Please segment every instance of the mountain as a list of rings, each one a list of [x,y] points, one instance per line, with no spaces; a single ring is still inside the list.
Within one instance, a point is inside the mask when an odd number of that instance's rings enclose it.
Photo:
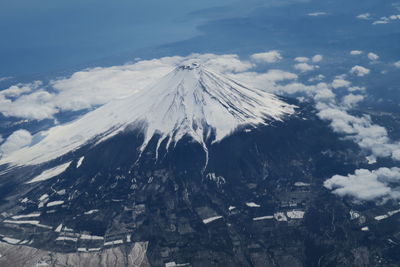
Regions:
[[[18,266],[31,266],[36,263],[60,266],[71,264],[75,266],[271,266],[395,266],[397,254],[387,243],[388,236],[396,229],[395,224],[371,237],[360,227],[376,227],[377,222],[370,220],[373,213],[365,208],[366,216],[330,193],[322,186],[326,178],[339,173],[345,174],[368,164],[362,151],[353,143],[332,132],[327,123],[320,120],[311,104],[279,97],[246,87],[195,63],[189,63],[177,68],[154,85],[126,98],[111,102],[66,125],[61,125],[35,136],[33,144],[20,150],[4,156],[1,160],[0,189],[0,239],[1,265],[18,262]]]
[[[269,120],[281,120],[284,116],[294,113],[294,107],[265,92],[244,87],[236,82],[208,70],[196,63],[190,63],[178,67],[151,87],[144,89],[130,97],[109,103],[69,124],[55,127],[37,137],[36,144],[22,149],[1,159],[0,164],[10,163],[17,166],[31,164],[39,164],[56,158],[76,149],[89,142],[101,142],[125,130],[129,127],[133,129],[142,128],[144,140],[140,150],[144,150],[149,142],[156,134],[161,136],[158,141],[157,150],[163,141],[167,141],[167,149],[171,144],[175,144],[185,136],[189,136],[199,143],[206,149],[206,143],[218,142],[231,133],[237,128],[245,125],[252,126],[267,124]]]

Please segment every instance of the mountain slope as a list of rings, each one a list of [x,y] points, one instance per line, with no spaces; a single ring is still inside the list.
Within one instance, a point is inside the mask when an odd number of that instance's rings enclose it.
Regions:
[[[46,162],[74,150],[91,141],[104,141],[129,127],[142,129],[144,134],[144,140],[140,149],[142,152],[152,138],[156,133],[161,136],[157,145],[156,152],[163,140],[167,141],[167,149],[187,135],[190,136],[207,150],[207,142],[218,142],[241,126],[246,125],[254,126],[264,124],[272,120],[282,120],[284,116],[294,113],[294,106],[287,104],[275,96],[265,92],[247,88],[223,76],[213,72],[195,63],[191,63],[177,68],[159,81],[155,85],[144,89],[130,97],[109,103],[73,122],[66,125],[57,126],[35,137],[36,143],[4,157],[0,160],[0,165],[7,163],[14,165],[31,165]]]

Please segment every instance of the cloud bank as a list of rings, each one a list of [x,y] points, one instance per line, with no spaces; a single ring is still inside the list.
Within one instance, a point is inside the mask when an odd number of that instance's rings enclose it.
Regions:
[[[358,201],[374,201],[378,200],[384,202],[390,199],[394,199],[396,200],[400,199],[400,168],[380,168],[376,170],[357,169],[354,174],[350,174],[346,176],[336,175],[325,181],[324,186],[335,194],[341,197],[350,197]]]

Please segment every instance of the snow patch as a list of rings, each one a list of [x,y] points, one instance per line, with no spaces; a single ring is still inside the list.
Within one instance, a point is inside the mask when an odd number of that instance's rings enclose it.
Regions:
[[[267,220],[274,219],[274,216],[263,216],[261,217],[257,217],[253,218],[253,221]]]
[[[42,173],[31,180],[27,182],[27,184],[44,181],[52,178],[64,172],[69,166],[71,162],[67,162],[67,163],[60,165],[44,171]]]
[[[378,221],[383,220],[389,218],[389,216],[385,214],[386,215],[382,215],[374,217],[374,219]]]
[[[299,187],[308,187],[311,185],[308,183],[300,182],[296,182],[294,185],[294,186]]]
[[[222,216],[213,216],[215,217],[206,218],[208,219],[203,219],[203,223],[206,224],[210,223],[214,221],[222,218]]]
[[[39,202],[40,200],[41,202],[48,198],[50,196],[48,194],[44,194],[39,198]]]
[[[66,190],[64,189],[60,190],[56,192],[58,195],[65,195],[66,194]]]
[[[93,209],[95,210],[90,210],[83,213],[86,215],[88,215],[96,213],[100,210],[97,209]]]
[[[57,206],[60,205],[64,203],[64,201],[53,201],[48,203],[47,202],[47,207]]]
[[[257,208],[262,207],[260,205],[253,202],[248,202],[247,201],[246,206],[253,208]]]
[[[109,246],[114,245],[123,244],[123,240],[116,240],[112,241],[109,241],[104,243],[104,246]]]
[[[352,210],[350,210],[350,220],[354,220],[359,218],[361,216],[359,212]]]
[[[80,158],[77,163],[76,168],[79,168],[83,162],[83,161],[85,157],[84,156]]]
[[[175,262],[167,262],[166,264],[165,262],[165,267],[178,267],[191,266],[190,263],[178,264]]]
[[[53,227],[41,224],[40,223],[40,222],[36,220],[21,220],[17,221],[9,220],[4,220],[3,223],[18,224],[24,224],[33,225],[39,227],[49,229],[53,229],[51,228]]]
[[[68,241],[77,242],[78,240],[78,238],[74,237],[64,236],[60,236],[56,238],[56,241]]]
[[[293,210],[291,211],[287,211],[286,214],[288,218],[295,219],[303,219],[305,212],[303,211],[297,210]]]
[[[104,240],[104,237],[100,236],[95,236],[84,234],[83,233],[80,237],[80,239],[85,240]]]
[[[377,215],[374,219],[378,221],[386,219],[398,213],[400,213],[400,209],[397,210],[389,211],[388,213],[383,215],[378,216]]]
[[[288,221],[288,220],[284,212],[277,212],[274,214],[274,218],[278,221]]]
[[[55,232],[61,232],[63,226],[61,223],[55,230]]]
[[[16,220],[24,218],[26,218],[39,217],[40,215],[40,213],[32,213],[30,214],[21,215],[17,215],[10,217],[15,220]]]
[[[20,242],[22,241],[14,238],[8,237],[3,237],[2,240],[10,244],[13,244],[14,245],[19,243]]]

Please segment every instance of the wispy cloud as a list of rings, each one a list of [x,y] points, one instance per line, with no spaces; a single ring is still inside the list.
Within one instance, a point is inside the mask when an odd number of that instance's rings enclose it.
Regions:
[[[319,11],[321,12],[315,12],[309,13],[306,15],[314,17],[323,16],[327,15],[329,13],[323,12]]]
[[[367,20],[371,19],[371,14],[369,13],[362,13],[364,14],[360,14],[356,17],[359,19]]]
[[[280,61],[282,58],[282,56],[279,51],[275,50],[270,51],[261,53],[258,53],[251,55],[251,59],[255,60],[253,61],[268,63],[274,63]]]

